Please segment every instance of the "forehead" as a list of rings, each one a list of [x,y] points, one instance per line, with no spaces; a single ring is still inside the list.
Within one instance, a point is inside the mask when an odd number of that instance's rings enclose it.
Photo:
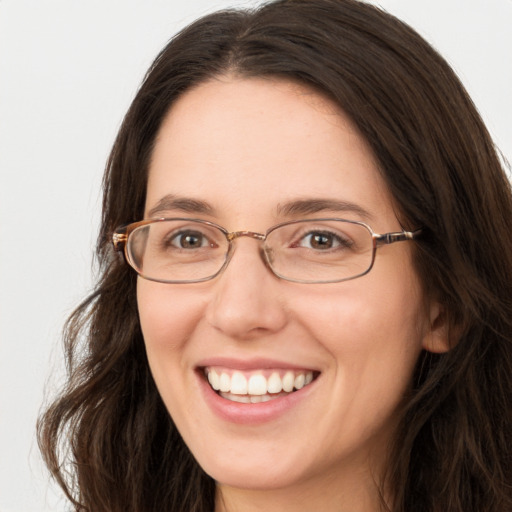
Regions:
[[[274,79],[238,79],[226,77],[204,83],[184,94],[173,106],[163,122],[156,141],[149,174],[146,214],[165,196],[170,194],[207,202],[218,215],[248,217],[274,214],[282,203],[309,198],[357,203],[376,217],[392,211],[390,199],[369,146],[352,123],[335,103],[307,87]]]

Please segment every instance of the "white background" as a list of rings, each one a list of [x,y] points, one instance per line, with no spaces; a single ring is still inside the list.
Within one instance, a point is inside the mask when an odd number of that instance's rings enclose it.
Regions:
[[[34,426],[43,399],[62,378],[62,357],[59,334],[66,316],[91,287],[92,253],[100,212],[100,183],[105,160],[123,116],[149,64],[173,33],[200,15],[229,5],[255,5],[258,1],[156,0],[0,0],[0,489],[0,512],[32,512],[69,510],[43,469],[35,443]],[[512,0],[383,0],[374,2],[408,22],[437,47],[459,73],[505,157],[512,160]]]

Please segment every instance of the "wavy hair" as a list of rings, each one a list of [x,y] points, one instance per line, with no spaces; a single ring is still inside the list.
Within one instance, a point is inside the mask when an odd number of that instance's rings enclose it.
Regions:
[[[382,507],[393,512],[503,512],[512,510],[512,188],[490,137],[468,95],[447,63],[411,28],[378,8],[356,0],[279,0],[253,10],[227,10],[203,17],[174,37],[154,61],[124,119],[108,161],[104,178],[103,216],[97,247],[101,275],[94,292],[76,309],[66,324],[65,341],[68,381],[60,395],[43,411],[38,426],[40,448],[51,472],[78,512],[213,512],[216,483],[198,466],[178,433],[157,392],[147,362],[135,299],[136,275],[113,252],[110,240],[116,226],[140,220],[143,216],[148,168],[157,133],[166,113],[183,92],[207,80],[228,73],[243,77],[275,76],[308,85],[333,99],[356,125],[372,149],[381,172],[400,211],[403,226],[423,226],[425,235],[415,247],[415,264],[427,295],[442,303],[453,335],[451,350],[442,355],[425,352],[420,355],[409,396],[405,397],[386,477],[394,502]]]

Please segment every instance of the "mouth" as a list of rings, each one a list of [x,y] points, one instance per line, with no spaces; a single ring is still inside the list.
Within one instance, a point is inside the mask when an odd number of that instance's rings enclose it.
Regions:
[[[207,366],[201,369],[210,386],[218,395],[227,400],[242,403],[259,403],[266,402],[289,395],[310,385],[318,376],[320,372],[304,369],[291,370],[275,369],[263,369],[251,371],[243,371],[220,367]]]

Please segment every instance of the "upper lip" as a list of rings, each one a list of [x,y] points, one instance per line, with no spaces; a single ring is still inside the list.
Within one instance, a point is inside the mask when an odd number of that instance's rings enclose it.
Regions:
[[[242,359],[217,356],[215,357],[206,358],[198,362],[197,367],[199,368],[214,367],[221,367],[230,368],[234,370],[242,370],[275,369],[306,370],[319,372],[318,370],[307,365],[300,364],[296,364],[279,360],[266,358],[260,358]]]

